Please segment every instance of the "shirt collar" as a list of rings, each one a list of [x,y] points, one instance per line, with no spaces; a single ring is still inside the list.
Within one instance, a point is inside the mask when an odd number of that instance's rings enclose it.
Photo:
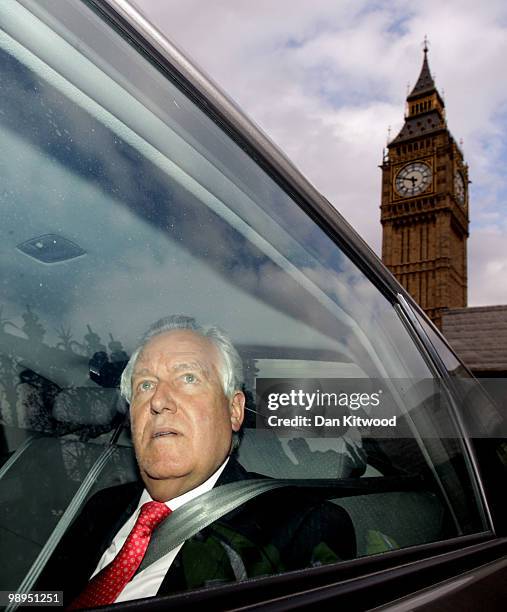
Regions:
[[[204,482],[195,488],[185,493],[166,502],[165,503],[167,507],[174,511],[174,510],[190,501],[196,497],[212,489],[229,461],[229,457],[227,457],[223,464]],[[139,510],[142,505],[153,500],[148,491],[144,489],[137,507],[136,512]]]

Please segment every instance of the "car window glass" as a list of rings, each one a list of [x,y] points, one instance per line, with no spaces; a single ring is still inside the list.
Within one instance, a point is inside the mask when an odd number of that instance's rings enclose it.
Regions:
[[[442,361],[458,390],[462,409],[471,437],[504,437],[507,430],[502,409],[506,391],[506,381],[501,371],[477,372],[477,379],[468,371],[433,327],[414,309],[415,315]]]
[[[349,517],[352,535],[346,555],[367,555],[487,530],[474,475],[446,397],[391,303],[358,267],[273,179],[154,65],[84,4],[70,2],[56,14],[44,12],[45,3],[7,1],[2,5],[0,41],[2,92],[0,127],[5,154],[1,161],[3,219],[0,246],[3,289],[1,320],[1,422],[0,523],[3,558],[13,560],[3,578],[3,590],[17,587],[34,561],[43,559],[72,517],[71,500],[92,498],[95,493],[138,478],[127,426],[123,428],[126,408],[117,391],[119,375],[144,330],[155,320],[172,313],[185,313],[227,329],[244,360],[248,413],[238,459],[246,469],[268,477],[330,480],[322,515]],[[375,432],[368,426],[352,426],[336,435],[307,435],[297,427],[289,434],[258,427],[256,393],[260,379],[384,380],[392,396],[390,411],[399,421],[395,436],[388,428]],[[341,555],[325,543],[304,566],[339,561]],[[339,486],[342,479],[357,479],[356,494]],[[275,572],[261,564],[247,572],[250,577]],[[309,525],[307,538],[311,540],[317,527]],[[25,530],[30,519],[37,536]]]
[[[484,483],[488,490],[488,496],[493,499],[496,510],[496,525],[505,525],[505,503],[504,496],[498,492],[497,483],[504,480],[507,469],[507,421],[504,408],[507,391],[507,381],[500,369],[477,373],[478,378],[474,378],[452,352],[440,336],[415,308],[414,312],[427,335],[430,342],[438,353],[454,384],[458,399],[457,406],[472,443],[474,452],[482,467],[482,475]]]

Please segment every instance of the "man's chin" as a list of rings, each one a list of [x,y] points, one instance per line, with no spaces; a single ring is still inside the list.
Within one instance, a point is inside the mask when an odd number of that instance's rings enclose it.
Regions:
[[[158,470],[152,468],[149,472],[141,470],[141,476],[146,488],[153,500],[157,501],[166,502],[185,493],[195,487],[188,471],[182,470],[177,471],[173,470],[169,472],[161,468]]]
[[[145,483],[150,482],[154,482],[154,483],[167,481],[168,483],[183,478],[188,475],[189,471],[188,469],[175,467],[167,468],[167,464],[158,466],[157,465],[149,466],[145,469],[141,469],[141,475]]]

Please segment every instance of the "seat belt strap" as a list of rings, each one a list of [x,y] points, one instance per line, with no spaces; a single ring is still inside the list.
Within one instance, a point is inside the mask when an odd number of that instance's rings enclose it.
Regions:
[[[419,477],[408,476],[384,478],[370,477],[358,479],[341,479],[330,484],[328,479],[277,479],[265,478],[236,481],[216,487],[202,494],[183,506],[173,511],[154,531],[145,555],[136,573],[138,573],[215,521],[260,494],[283,487],[316,488],[333,492],[335,497],[338,488],[341,494],[358,495],[368,493],[408,490],[413,490],[414,486],[423,482]]]
[[[268,479],[253,479],[234,482],[216,487],[202,494],[183,506],[173,511],[154,531],[145,555],[136,573],[138,573],[215,521],[260,494],[282,487],[295,486],[295,482],[290,480]]]

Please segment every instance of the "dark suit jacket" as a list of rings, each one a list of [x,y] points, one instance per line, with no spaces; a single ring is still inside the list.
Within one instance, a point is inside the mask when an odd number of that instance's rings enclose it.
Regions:
[[[324,502],[311,490],[288,487],[264,493],[226,515],[185,542],[168,571],[157,594],[162,595],[237,579],[231,563],[230,548],[239,555],[242,571],[248,577],[268,575],[354,557],[356,552],[354,531],[351,520],[344,509],[329,502]],[[34,588],[38,590],[64,590],[64,604],[68,605],[83,589],[105,550],[109,547],[116,534],[136,508],[143,489],[143,483],[135,482],[102,490],[92,496],[59,544]],[[239,480],[263,477],[245,471],[232,457],[215,486]]]

